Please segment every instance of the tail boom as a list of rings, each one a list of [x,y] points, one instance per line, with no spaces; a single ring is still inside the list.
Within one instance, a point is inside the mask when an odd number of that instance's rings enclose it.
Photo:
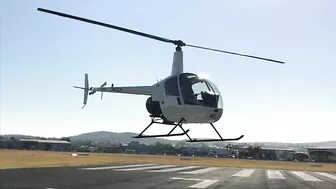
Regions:
[[[106,92],[115,93],[131,94],[136,95],[151,95],[152,93],[152,86],[125,86],[123,87],[104,87],[90,88],[90,91]]]
[[[113,83],[111,87],[105,87],[105,86],[107,83],[106,82],[99,87],[89,87],[88,74],[85,74],[85,84],[84,82],[85,87],[73,86],[75,88],[84,90],[84,97],[83,101],[84,107],[83,105],[82,109],[86,106],[88,98],[88,95],[92,95],[96,93],[97,92],[101,92],[103,95],[103,92],[118,93],[128,94],[139,95],[144,95],[148,96],[152,95],[153,86],[133,86],[117,87],[113,87]],[[102,94],[101,97],[102,99]],[[89,92],[90,90],[90,94]]]

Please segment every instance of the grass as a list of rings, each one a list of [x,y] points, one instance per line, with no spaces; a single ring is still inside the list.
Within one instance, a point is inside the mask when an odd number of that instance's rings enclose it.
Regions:
[[[6,150],[0,150],[0,169],[17,168],[48,167],[71,166],[80,166],[114,164],[125,164],[144,163],[165,164],[188,165],[213,166],[227,167],[250,168],[275,169],[282,170],[290,170],[313,171],[332,172],[336,173],[336,163],[320,163],[298,162],[276,161],[250,160],[219,158],[196,157],[191,160],[182,160],[177,156],[142,155],[128,154],[111,154],[89,153],[89,156],[81,156],[73,157],[71,152],[59,152],[37,151]],[[322,165],[322,167],[311,167],[312,164]]]

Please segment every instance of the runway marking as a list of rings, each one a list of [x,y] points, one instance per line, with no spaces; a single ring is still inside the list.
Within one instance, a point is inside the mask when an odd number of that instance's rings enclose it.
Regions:
[[[279,172],[281,171],[273,170],[267,170],[267,174],[268,178],[273,179],[287,179]]]
[[[183,170],[188,169],[197,168],[201,166],[188,166],[186,167],[182,167],[172,168],[157,170],[151,170],[146,172],[170,172]]]
[[[142,170],[155,169],[160,168],[175,167],[179,165],[160,165],[158,166],[154,166],[142,167],[132,168],[120,169],[116,169],[114,170],[121,171],[131,171]]]
[[[201,169],[193,171],[187,172],[179,172],[182,174],[199,174],[209,172],[215,170],[220,169],[220,167],[209,167],[207,168]]]
[[[303,172],[295,171],[291,171],[291,172],[304,180],[309,181],[323,181],[319,179]]]
[[[231,176],[246,177],[250,177],[255,170],[256,169],[245,169],[243,170],[242,170],[237,173]]]
[[[316,174],[330,178],[336,180],[336,176],[328,173],[320,172],[313,172]]]
[[[110,169],[121,168],[136,167],[140,167],[145,166],[156,165],[154,164],[134,164],[132,165],[127,165],[113,166],[101,167],[85,168],[78,168],[81,170],[101,170]]]
[[[219,180],[215,180],[201,179],[187,178],[173,177],[169,179],[177,180],[181,180],[196,181],[202,181],[198,183],[193,185],[189,186],[189,188],[205,188],[217,182]]]

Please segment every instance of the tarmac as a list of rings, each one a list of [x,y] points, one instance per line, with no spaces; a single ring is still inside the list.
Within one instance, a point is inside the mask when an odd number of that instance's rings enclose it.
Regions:
[[[220,167],[196,166],[162,165],[152,164],[134,164],[132,165],[122,165],[79,167],[38,168],[22,169],[8,169],[0,170],[0,189],[61,189],[65,188],[74,189],[129,189],[133,188],[142,189],[170,189],[193,188],[222,189],[284,189],[336,189],[336,173],[330,173],[278,170],[252,169]]]

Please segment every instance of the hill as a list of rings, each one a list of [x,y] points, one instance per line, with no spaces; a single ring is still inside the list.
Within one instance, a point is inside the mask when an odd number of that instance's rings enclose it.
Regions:
[[[138,141],[139,143],[152,144],[156,143],[157,141],[161,143],[173,143],[177,141],[165,140],[167,139],[153,138],[145,138],[141,139],[131,138],[138,135],[137,133],[133,133],[129,132],[119,133],[103,131],[98,131],[96,132],[85,133],[78,135],[72,136],[70,137],[71,141],[83,141],[90,140],[96,143],[102,142],[119,143],[129,143],[133,141]]]
[[[132,141],[137,141],[141,143],[150,144],[156,143],[157,141],[163,143],[169,143],[174,144],[183,142],[184,141],[174,140],[170,140],[158,138],[151,138],[135,139],[131,137],[138,135],[135,133],[128,132],[120,133],[101,131],[96,132],[86,133],[70,137],[72,141],[81,140],[90,140],[96,142],[107,142],[116,143],[120,142],[124,143],[128,143]],[[263,142],[245,143],[233,142],[234,144],[251,145],[259,145],[269,147],[279,148],[296,147],[320,146],[324,147],[331,146],[336,146],[336,140],[334,141],[317,142],[305,143],[292,143],[270,142]],[[225,146],[229,143],[227,142],[222,143],[220,142],[213,142],[209,143],[206,144],[209,144],[219,146]],[[198,143],[193,143],[196,144]]]
[[[149,145],[158,142],[168,144],[166,143],[193,146],[203,145],[199,143],[188,143],[183,141],[175,140],[170,140],[159,138],[145,138],[139,139],[131,138],[137,135],[137,133],[125,132],[121,133],[102,131],[95,132],[85,133],[73,136],[69,136],[71,141],[92,141],[96,143],[101,143],[99,142],[108,143],[106,142],[113,143],[129,143],[132,141],[138,141],[139,143],[143,143]],[[292,143],[270,142],[255,142],[247,143],[233,142],[230,144],[245,145],[258,145],[262,147],[281,148],[293,148],[300,149],[303,147],[317,146],[326,147],[331,147],[329,146],[336,147],[336,140],[333,141],[316,142],[304,143]],[[13,136],[16,138],[42,138],[40,137],[32,136],[16,134],[9,135],[3,135],[2,137],[8,138]],[[225,146],[230,143],[226,142],[211,142],[205,144],[209,145],[213,145],[225,147]],[[54,139],[56,138],[51,138]]]

